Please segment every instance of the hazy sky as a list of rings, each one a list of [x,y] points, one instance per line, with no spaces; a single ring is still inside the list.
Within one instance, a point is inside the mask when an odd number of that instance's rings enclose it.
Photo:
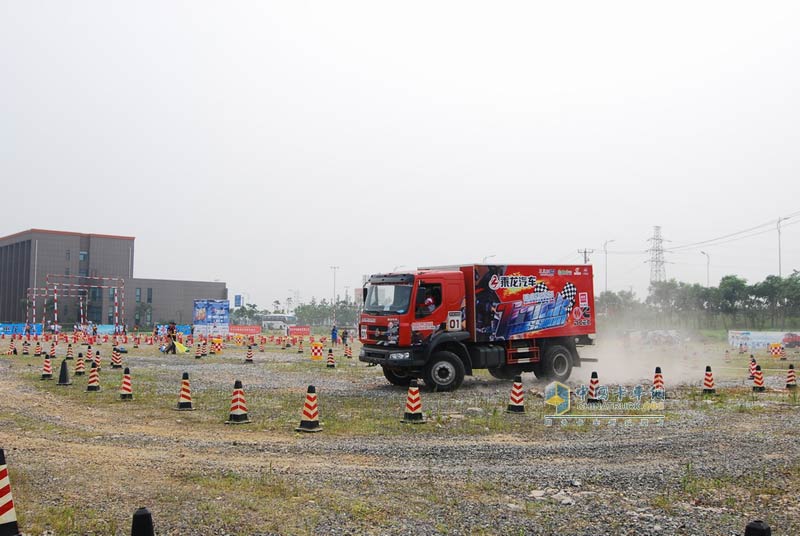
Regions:
[[[338,265],[337,290],[360,285],[362,274],[407,267],[482,260],[542,263],[579,263],[578,248],[593,248],[597,290],[604,288],[602,242],[613,239],[609,251],[644,251],[653,226],[662,225],[667,248],[726,235],[800,211],[800,7],[797,2],[360,2],[83,2],[0,0],[0,173],[3,196],[2,235],[33,227],[137,236],[135,276],[227,281],[231,293],[243,292],[262,306],[299,288],[302,299],[332,295],[332,265]],[[709,248],[712,284],[726,273],[738,273],[753,281],[778,271],[776,230]],[[649,276],[646,254],[609,254],[609,288],[645,292]],[[693,249],[667,257],[667,276],[704,284],[707,259]],[[800,213],[783,224],[783,275],[800,265]]]

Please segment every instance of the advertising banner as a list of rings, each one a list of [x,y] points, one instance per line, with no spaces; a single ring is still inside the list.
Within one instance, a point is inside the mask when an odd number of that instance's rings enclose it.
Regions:
[[[289,331],[288,336],[311,336],[311,326],[289,326]]]
[[[728,341],[730,346],[737,349],[741,343],[751,349],[768,348],[770,344],[782,343],[785,347],[789,348],[800,347],[800,335],[791,332],[779,331],[740,331],[728,330]]]
[[[176,331],[186,336],[190,336],[192,325],[176,325]],[[160,324],[156,326],[160,336],[165,336],[167,333],[168,324]]]
[[[7,335],[24,335],[26,323],[2,323],[0,326],[0,333]],[[30,324],[30,335],[42,335],[42,324]]]
[[[229,325],[229,333],[235,334],[248,335],[257,335],[261,333],[261,326],[257,325]]]
[[[228,325],[230,322],[230,305],[228,300],[194,300],[193,325]]]

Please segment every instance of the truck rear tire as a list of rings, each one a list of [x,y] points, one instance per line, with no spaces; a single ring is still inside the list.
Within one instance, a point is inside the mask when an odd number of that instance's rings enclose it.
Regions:
[[[463,364],[456,354],[448,351],[438,351],[432,355],[429,362],[424,371],[424,379],[427,386],[433,391],[452,391],[461,386],[465,375],[465,370]]]
[[[565,347],[561,345],[554,345],[547,348],[542,361],[542,372],[545,378],[556,381],[563,382],[569,378],[572,368],[572,356],[569,350]]]
[[[384,376],[392,385],[401,386],[408,386],[413,378],[413,376],[405,374],[401,371],[395,370],[382,366]]]

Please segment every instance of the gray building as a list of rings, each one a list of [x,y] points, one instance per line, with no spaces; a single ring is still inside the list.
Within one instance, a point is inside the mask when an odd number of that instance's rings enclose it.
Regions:
[[[226,283],[133,278],[135,237],[33,229],[0,238],[0,321],[19,322],[30,320],[35,307],[37,321],[41,321],[43,311],[49,321],[54,317],[54,290],[58,291],[58,319],[60,324],[69,325],[79,320],[82,309],[87,320],[98,323],[113,324],[115,319],[115,300],[117,304],[117,319],[131,328],[136,324],[144,326],[170,320],[182,323],[191,323],[194,299],[227,299]]]

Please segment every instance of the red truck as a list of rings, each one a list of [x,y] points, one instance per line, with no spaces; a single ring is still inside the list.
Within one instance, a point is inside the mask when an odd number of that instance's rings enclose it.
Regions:
[[[487,369],[495,378],[510,379],[523,372],[533,371],[538,378],[566,381],[574,367],[582,365],[577,347],[593,343],[595,326],[592,267],[588,265],[462,265],[419,269],[413,272],[371,275],[364,289],[364,306],[359,325],[359,338],[363,345],[359,358],[363,362],[380,365],[387,380],[394,385],[408,385],[413,378],[422,378],[427,386],[438,391],[456,390],[475,369]]]

